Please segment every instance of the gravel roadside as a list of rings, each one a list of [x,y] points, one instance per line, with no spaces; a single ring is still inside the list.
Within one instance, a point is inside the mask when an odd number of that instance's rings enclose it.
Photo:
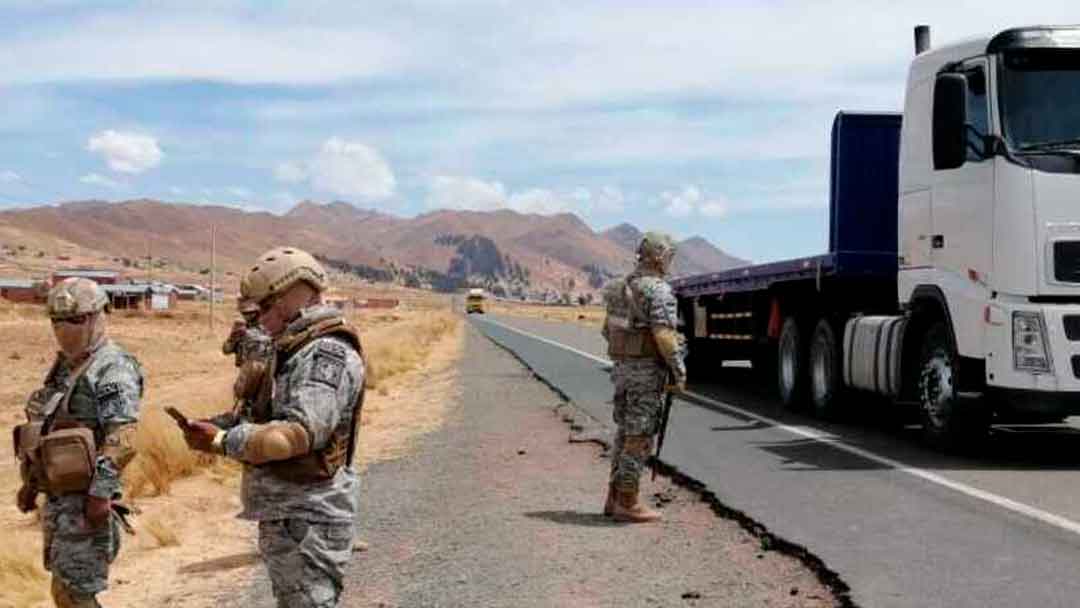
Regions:
[[[400,459],[373,465],[364,474],[358,537],[371,544],[367,551],[353,556],[342,606],[393,608],[477,607],[533,607],[834,606],[838,603],[810,570],[792,558],[761,549],[760,542],[731,521],[718,518],[698,496],[663,479],[645,485],[654,504],[662,498],[665,521],[650,525],[619,525],[600,515],[609,464],[599,444],[567,442],[566,405],[514,358],[468,326],[444,426],[416,442],[415,451]],[[273,606],[265,580],[260,580],[243,606]]]

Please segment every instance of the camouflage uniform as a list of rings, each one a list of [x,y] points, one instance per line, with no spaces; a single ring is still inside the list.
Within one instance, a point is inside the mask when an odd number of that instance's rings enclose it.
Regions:
[[[49,496],[44,507],[45,566],[65,587],[78,594],[93,595],[106,589],[109,565],[115,558],[120,546],[119,526],[115,516],[110,517],[109,524],[97,529],[88,529],[83,519],[85,496],[79,493],[60,496]],[[136,424],[143,391],[143,374],[136,360],[113,342],[107,341],[91,355],[94,359],[78,381],[69,403],[68,412],[57,412],[56,422],[71,420],[93,430],[99,451],[107,442],[118,442],[117,433],[123,426]],[[121,497],[120,472],[127,462],[117,463],[107,456],[98,455],[95,476],[88,493],[96,497],[117,500]],[[60,357],[45,383],[45,390],[65,390],[72,369]]]
[[[242,331],[233,333],[227,338],[222,347],[223,355],[234,355],[236,367],[241,367],[247,360],[267,358],[273,353],[272,339],[257,325],[244,327]]]
[[[651,443],[626,449],[626,438],[650,437],[657,433],[664,392],[670,368],[677,378],[686,378],[684,360],[680,357],[672,361],[664,361],[658,358],[627,359],[615,360],[611,376],[615,387],[613,417],[617,426],[612,457],[611,482],[619,486],[636,486],[651,450]],[[641,311],[646,318],[637,321],[636,329],[650,330],[655,327],[676,328],[677,318],[676,301],[669,285],[656,274],[634,273],[626,279]]]
[[[267,565],[279,607],[335,607],[343,588],[344,569],[351,555],[354,522],[357,510],[359,482],[350,462],[337,471],[332,479],[304,482],[285,480],[271,472],[272,465],[245,465],[241,488],[243,508],[240,518],[258,521],[260,551]],[[279,349],[274,366],[275,385],[270,406],[270,419],[300,422],[311,438],[311,448],[316,451],[326,445],[334,431],[353,423],[353,410],[363,385],[365,369],[361,356],[345,341],[331,335],[311,340],[287,357]],[[306,309],[277,339],[278,344],[300,334],[315,324],[340,317],[340,312],[332,307],[317,306]],[[242,419],[227,431],[223,442],[226,455],[240,459],[245,452],[245,445],[258,425]]]
[[[209,419],[212,424],[224,429],[231,428],[245,418],[249,419],[247,413],[250,403],[267,372],[274,350],[272,338],[258,324],[246,326],[241,331],[231,333],[222,346],[223,355],[235,355],[235,362],[239,370],[232,390],[238,406],[233,411],[221,414]]]
[[[107,296],[95,282],[85,279],[67,279],[50,290],[47,308],[59,341],[60,323],[67,337],[82,335],[86,346],[77,352],[77,365],[61,349],[41,387],[28,398],[26,413],[29,423],[44,423],[43,432],[76,426],[91,430],[97,454],[88,488],[84,491],[61,494],[51,491],[43,477],[44,471],[34,466],[20,452],[20,472],[24,480],[18,499],[19,509],[26,511],[36,508],[36,493],[46,491],[47,497],[43,509],[43,566],[52,573],[52,593],[55,604],[64,608],[98,606],[95,595],[107,588],[109,566],[116,556],[120,547],[118,506],[112,503],[121,497],[120,473],[135,455],[133,441],[144,384],[142,369],[135,358],[105,336],[105,325],[101,313],[108,308]],[[88,506],[93,501],[95,516],[103,516],[102,524],[96,527],[87,520]]]

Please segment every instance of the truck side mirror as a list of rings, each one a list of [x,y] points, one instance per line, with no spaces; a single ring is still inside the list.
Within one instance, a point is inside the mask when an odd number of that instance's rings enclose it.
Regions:
[[[966,149],[967,137],[966,124],[967,120],[966,79],[963,75],[950,73],[937,76],[934,92],[933,117],[933,157],[935,170],[945,170],[959,168],[965,163],[967,154]]]

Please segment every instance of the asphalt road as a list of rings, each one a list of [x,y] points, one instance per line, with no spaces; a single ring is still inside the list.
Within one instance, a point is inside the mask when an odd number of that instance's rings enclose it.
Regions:
[[[946,456],[919,446],[915,429],[890,430],[873,426],[873,414],[882,404],[868,399],[854,423],[826,424],[784,411],[767,389],[755,382],[748,369],[726,368],[717,373],[722,384],[691,386],[691,391],[705,399],[679,402],[673,411],[663,460],[710,488],[726,506],[743,511],[779,536],[808,548],[850,585],[855,604],[868,607],[1072,607],[1080,605],[1080,429],[1070,426],[997,429],[984,453],[968,457]],[[610,419],[611,387],[599,332],[579,325],[491,315],[470,317],[478,329],[522,359],[532,370],[598,420]]]

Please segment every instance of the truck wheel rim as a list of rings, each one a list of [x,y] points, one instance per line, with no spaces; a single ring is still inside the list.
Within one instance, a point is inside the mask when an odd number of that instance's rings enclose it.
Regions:
[[[924,366],[921,376],[920,388],[922,407],[930,422],[937,428],[943,428],[954,396],[953,377],[953,367],[950,359],[944,352],[937,350],[929,359]]]
[[[795,382],[796,368],[795,340],[791,334],[786,334],[782,340],[780,363],[781,379],[785,393],[792,393]]]
[[[814,343],[811,374],[813,394],[815,402],[820,403],[826,399],[833,381],[832,374],[832,355],[828,346],[823,339],[819,338]]]

